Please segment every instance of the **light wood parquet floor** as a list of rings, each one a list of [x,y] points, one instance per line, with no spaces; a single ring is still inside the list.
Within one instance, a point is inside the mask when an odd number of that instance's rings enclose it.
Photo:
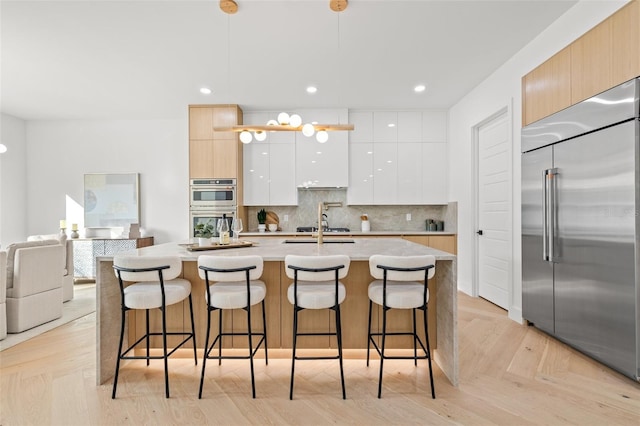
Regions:
[[[306,361],[297,364],[294,401],[288,399],[290,360],[271,358],[267,367],[261,359],[256,362],[257,399],[251,399],[248,360],[225,360],[220,368],[215,362],[208,363],[203,400],[197,399],[200,369],[190,358],[172,358],[169,363],[171,399],[164,399],[162,364],[159,360],[146,368],[143,361],[131,361],[123,367],[116,401],[110,399],[111,384],[95,386],[95,314],[74,321],[0,353],[0,425],[99,425],[154,424],[171,425],[211,424],[232,425],[256,424],[299,425],[347,424],[368,425],[410,424],[513,425],[640,425],[640,385],[531,328],[509,320],[504,311],[483,300],[459,294],[459,323],[461,382],[459,388],[453,388],[435,364],[436,400],[430,398],[426,360],[414,367],[412,361],[389,361],[385,366],[383,399],[376,399],[378,365],[377,359],[367,368],[361,353],[351,354],[352,358],[345,361],[347,400],[341,399],[337,361]]]

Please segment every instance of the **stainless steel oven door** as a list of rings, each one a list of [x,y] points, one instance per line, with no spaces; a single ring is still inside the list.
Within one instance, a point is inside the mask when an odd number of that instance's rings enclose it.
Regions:
[[[213,237],[218,237],[217,227],[219,221],[226,217],[229,224],[230,229],[233,218],[237,215],[235,209],[211,209],[203,210],[192,209],[190,212],[190,236],[191,238],[195,237],[195,226],[200,223],[210,223],[213,227]]]
[[[237,203],[236,185],[192,185],[190,188],[190,203],[191,207],[202,208],[236,207]]]

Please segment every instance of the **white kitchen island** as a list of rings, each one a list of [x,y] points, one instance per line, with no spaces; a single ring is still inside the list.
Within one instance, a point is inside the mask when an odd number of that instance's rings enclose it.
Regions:
[[[226,256],[261,255],[265,262],[262,280],[267,284],[266,311],[269,348],[291,348],[292,308],[286,297],[286,290],[291,281],[285,276],[284,259],[287,254],[308,255],[323,255],[344,254],[352,258],[349,274],[343,281],[347,289],[347,296],[342,305],[343,341],[345,349],[367,349],[368,284],[372,279],[369,273],[368,260],[371,255],[380,254],[404,256],[429,254],[436,256],[436,273],[434,279],[430,280],[429,323],[434,359],[455,387],[458,383],[457,298],[456,256],[398,238],[356,238],[353,243],[331,243],[332,236],[326,236],[323,245],[304,243],[287,244],[284,238],[241,238],[255,243],[250,247],[204,251],[187,251],[188,243],[169,243],[138,249],[127,253],[136,256],[179,255],[183,260],[183,276],[191,281],[198,348],[203,347],[206,322],[206,309],[204,283],[198,276],[197,259],[200,255]],[[97,257],[97,383],[101,385],[113,377],[119,337],[121,310],[120,290],[113,268],[113,256]],[[167,308],[168,326],[171,331],[182,330],[183,326],[189,328],[188,309],[179,304]],[[327,348],[336,346],[327,336],[309,339],[306,343],[308,348]],[[310,312],[307,321],[330,325],[329,312]],[[138,325],[127,329],[128,340],[135,339],[140,328],[134,312],[130,312],[129,323]],[[394,326],[410,327],[410,316],[401,311],[397,315]],[[242,321],[245,316],[228,312],[230,321],[225,320],[225,324]],[[244,347],[245,339],[235,339],[224,347]],[[399,340],[394,347],[408,348],[410,340]],[[158,322],[159,315],[152,315],[152,322]],[[379,320],[374,311],[374,324]]]

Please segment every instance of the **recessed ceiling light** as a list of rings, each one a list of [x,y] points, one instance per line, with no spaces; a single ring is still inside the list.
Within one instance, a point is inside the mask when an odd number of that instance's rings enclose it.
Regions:
[[[202,87],[201,89],[200,87],[200,92],[207,95],[212,93],[212,91],[211,89],[206,87]]]
[[[396,126],[395,125],[394,123],[390,123],[389,122],[388,127],[392,128]]]
[[[312,94],[316,93],[317,92],[317,88],[314,86],[308,86],[306,89],[307,93]]]
[[[424,92],[426,90],[426,86],[422,84],[420,84],[416,86],[415,85],[414,90],[417,94],[418,93]]]

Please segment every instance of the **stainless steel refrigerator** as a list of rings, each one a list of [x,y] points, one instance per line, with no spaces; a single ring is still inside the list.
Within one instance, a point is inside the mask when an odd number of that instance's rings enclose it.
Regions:
[[[640,377],[640,133],[639,111],[640,79],[636,78],[523,128],[522,133],[522,293],[523,317],[535,326],[595,359],[636,380]]]

